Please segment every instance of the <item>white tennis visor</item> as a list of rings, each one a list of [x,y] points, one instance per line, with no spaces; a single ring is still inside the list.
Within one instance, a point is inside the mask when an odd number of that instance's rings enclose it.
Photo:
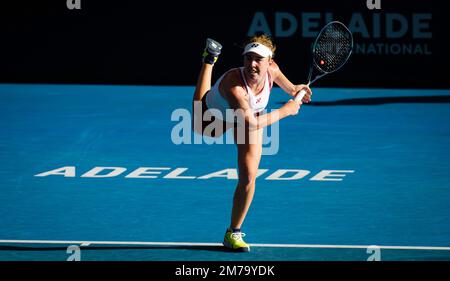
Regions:
[[[249,52],[253,52],[263,57],[272,57],[272,51],[266,46],[259,43],[250,43],[248,44],[247,44],[242,55],[243,55]]]

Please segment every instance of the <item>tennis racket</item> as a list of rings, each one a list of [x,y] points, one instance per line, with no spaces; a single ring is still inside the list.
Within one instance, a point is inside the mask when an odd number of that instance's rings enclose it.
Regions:
[[[351,31],[342,23],[337,21],[332,21],[323,27],[316,39],[313,46],[312,55],[312,62],[310,68],[308,79],[308,86],[315,82],[320,78],[328,74],[336,71],[346,63],[351,54],[353,47],[353,39]],[[300,103],[306,93],[305,90],[301,90],[296,96],[294,100]]]

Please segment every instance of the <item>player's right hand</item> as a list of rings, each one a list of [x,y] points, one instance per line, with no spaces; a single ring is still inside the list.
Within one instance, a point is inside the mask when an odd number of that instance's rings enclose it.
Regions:
[[[301,103],[295,102],[295,101],[291,99],[283,106],[286,110],[289,116],[290,115],[297,115],[301,105]]]
[[[303,89],[306,93],[302,99],[302,103],[308,103],[311,101],[312,91],[309,86],[304,84],[299,84],[301,85],[294,85],[294,90],[298,95]]]

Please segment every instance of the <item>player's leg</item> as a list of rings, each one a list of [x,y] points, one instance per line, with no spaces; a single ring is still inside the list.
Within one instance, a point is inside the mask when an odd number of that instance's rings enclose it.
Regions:
[[[206,46],[203,55],[203,62],[202,66],[196,86],[193,98],[193,101],[200,101],[206,93],[210,90],[211,86],[212,71],[214,63],[216,62],[221,51],[222,47],[218,42],[208,38],[206,41]]]
[[[262,153],[262,139],[263,129],[259,129],[258,131],[246,132],[246,143],[242,144],[237,144],[238,152],[239,181],[236,189],[233,201],[233,209],[231,223],[231,228],[240,228],[245,218],[253,198],[256,177]]]
[[[193,96],[192,107],[193,116],[192,121],[192,127],[194,131],[203,136],[205,122],[203,119],[203,115],[206,109],[206,104],[204,100],[202,100],[207,93],[211,88],[212,72],[214,63],[216,62],[221,51],[222,46],[217,42],[209,38],[206,41],[206,46],[203,53],[203,62],[198,79],[194,94]]]
[[[237,144],[238,154],[239,180],[234,194],[230,228],[226,232],[224,240],[224,245],[227,247],[237,251],[249,251],[249,246],[243,241],[242,237],[245,235],[240,230],[252,202],[255,190],[255,182],[262,151],[262,135],[263,129],[262,129],[248,133],[246,133],[246,144]],[[248,140],[252,137],[251,141]]]

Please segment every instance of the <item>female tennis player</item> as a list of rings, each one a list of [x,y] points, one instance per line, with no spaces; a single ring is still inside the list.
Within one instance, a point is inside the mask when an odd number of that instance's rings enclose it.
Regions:
[[[194,131],[200,134],[217,137],[223,134],[227,128],[233,128],[234,139],[237,146],[238,170],[238,183],[234,195],[230,227],[226,230],[223,245],[233,251],[250,252],[250,246],[241,239],[246,235],[241,232],[241,227],[251,204],[255,190],[255,181],[262,152],[263,128],[288,116],[297,114],[302,102],[310,103],[312,92],[307,85],[295,85],[287,79],[273,59],[276,48],[271,38],[265,35],[251,37],[243,52],[244,59],[243,67],[231,69],[222,75],[211,89],[211,80],[213,67],[221,52],[222,46],[217,42],[208,38],[206,42],[206,47],[203,54],[203,62],[193,98],[194,117],[193,122]],[[294,97],[303,88],[307,93],[299,104],[291,99],[280,108],[265,114],[261,113],[267,105],[273,82],[281,87],[285,92]],[[223,124],[224,130],[205,130],[205,128],[217,119]],[[234,110],[243,122],[237,122],[226,118],[227,109]],[[207,109],[214,109],[222,114],[212,114],[213,118],[209,121],[202,117]],[[242,130],[246,136],[238,136]],[[195,110],[201,106],[201,110]]]

